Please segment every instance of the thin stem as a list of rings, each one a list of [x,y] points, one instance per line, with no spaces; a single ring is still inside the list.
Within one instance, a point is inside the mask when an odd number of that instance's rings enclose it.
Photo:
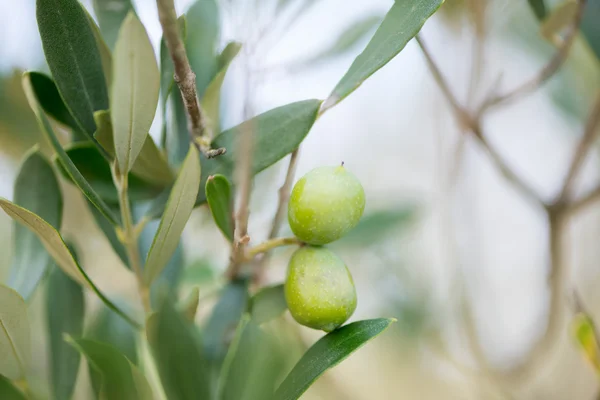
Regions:
[[[462,107],[457,99],[450,89],[446,81],[423,40],[418,34],[416,39],[425,57],[427,63],[436,81],[442,92],[450,104],[461,127],[470,130],[483,148],[485,149],[494,165],[513,186],[532,201],[546,207],[535,191],[520,178],[507,164],[493,146],[488,142],[479,122],[471,117],[466,110]]]
[[[584,132],[576,148],[574,155],[557,201],[559,203],[563,203],[567,201],[570,195],[571,190],[575,180],[595,140],[600,122],[600,92],[599,92],[586,122]]]
[[[157,5],[159,18],[163,31],[165,41],[174,65],[174,78],[180,90],[185,107],[187,111],[189,127],[189,133],[192,141],[206,157],[211,158],[225,153],[226,149],[222,148],[216,149],[211,149],[210,142],[212,138],[212,134],[206,124],[204,114],[201,108],[196,89],[196,78],[195,74],[192,70],[187,56],[184,44],[180,36],[176,13],[173,0],[157,0]]]
[[[151,313],[151,306],[150,302],[149,289],[144,280],[141,260],[138,245],[138,236],[136,228],[133,224],[133,221],[128,194],[128,174],[120,174],[117,170],[116,163],[113,171],[115,183],[117,187],[119,195],[119,202],[123,227],[122,233],[125,247],[130,265],[136,277],[139,295],[146,314]]]
[[[292,245],[302,245],[303,243],[295,237],[289,237],[285,238],[278,238],[270,239],[254,247],[248,249],[246,255],[246,261],[252,260],[256,256],[263,253],[266,253],[275,248],[283,246]]]
[[[536,90],[540,87],[559,70],[567,58],[580,26],[586,0],[578,0],[578,7],[572,22],[569,27],[564,39],[554,55],[548,62],[534,77],[515,88],[509,91],[504,94],[495,96],[487,100],[481,107],[478,113],[479,115],[488,109],[495,106],[512,102]]]

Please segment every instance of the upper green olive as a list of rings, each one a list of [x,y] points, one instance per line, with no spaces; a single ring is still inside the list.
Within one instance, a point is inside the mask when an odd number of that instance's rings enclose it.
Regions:
[[[351,274],[344,263],[337,255],[326,248],[307,246],[297,250],[290,259],[287,278],[285,284],[285,296],[288,307],[293,317],[298,323],[312,328],[330,332],[345,322],[354,313],[357,303],[356,292]]]
[[[309,172],[296,183],[292,191],[288,208],[288,216],[289,224],[295,236],[304,242],[315,245],[323,245],[334,241],[342,237],[356,225],[361,217],[365,206],[365,193],[360,181],[342,165],[333,167],[319,167]]]

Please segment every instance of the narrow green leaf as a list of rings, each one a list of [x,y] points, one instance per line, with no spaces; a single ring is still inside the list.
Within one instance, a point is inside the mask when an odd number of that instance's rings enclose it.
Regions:
[[[172,190],[159,226],[152,245],[148,253],[145,266],[145,278],[147,283],[151,283],[160,273],[166,265],[176,249],[185,226],[191,214],[198,192],[200,181],[200,164],[197,151],[194,146],[191,146],[183,165]]]
[[[136,13],[130,0],[93,0],[93,5],[94,11],[98,19],[102,35],[106,41],[110,49],[114,49],[118,37],[119,29],[130,11]]]
[[[14,202],[19,205],[37,214],[55,228],[60,229],[62,217],[63,202],[60,187],[52,168],[43,156],[34,148],[25,158],[15,182],[14,193]],[[48,268],[52,263],[52,259],[37,236],[22,225],[15,223],[13,234],[14,240],[14,247],[8,284],[18,292],[26,301],[30,298]]]
[[[127,255],[127,252],[124,246],[117,236],[114,226],[110,224],[98,210],[95,206],[89,202],[86,202],[91,213],[96,223],[108,241],[112,248],[121,260],[126,267],[130,269],[129,262]],[[114,210],[118,213],[118,206],[115,206]]]
[[[170,112],[167,116],[168,122],[166,128],[166,146],[169,164],[175,169],[179,168],[189,150],[190,144],[190,138],[189,134],[186,110],[179,90],[173,90],[168,101]]]
[[[218,55],[217,48],[219,40],[220,30],[220,20],[219,9],[216,0],[196,0],[186,13],[187,25],[187,36],[185,41],[185,45],[191,66],[196,75],[196,82],[198,97],[202,98],[208,85],[218,72]]]
[[[27,400],[23,393],[16,388],[8,379],[0,375],[0,398],[4,400]]]
[[[528,0],[528,2],[532,10],[536,16],[538,20],[542,21],[546,16],[547,12],[546,7],[544,0]]]
[[[87,339],[74,339],[69,337],[68,342],[82,354],[84,355],[91,366],[101,373],[102,377],[102,386],[100,398],[115,400],[147,400],[153,398],[152,390],[143,374],[125,356],[112,346],[107,344]]]
[[[220,108],[221,90],[225,77],[225,76],[230,64],[239,52],[242,46],[240,43],[234,42],[230,42],[225,48],[218,59],[219,63],[219,71],[207,87],[201,101],[201,105],[206,117],[208,127],[214,132],[220,132]]]
[[[571,323],[571,328],[573,336],[586,359],[594,369],[597,374],[600,374],[600,348],[597,339],[593,321],[590,317],[583,313],[580,313],[576,315]]]
[[[246,316],[239,325],[238,331],[225,360],[220,378],[220,389],[221,393],[220,400],[236,400],[240,399],[253,400],[272,399],[275,385],[281,374],[285,363],[283,352],[273,336],[261,330],[258,325]]]
[[[591,49],[600,61],[600,25],[598,22],[600,19],[600,0],[588,0],[586,3],[580,28]]]
[[[231,192],[231,186],[227,178],[222,175],[215,175],[209,177],[206,182],[205,190],[208,203],[214,220],[216,224],[225,236],[230,242],[233,241],[233,200]]]
[[[83,289],[59,269],[55,268],[50,274],[46,294],[46,309],[50,356],[50,370],[53,399],[70,399],[75,385],[80,359],[79,353],[66,343],[63,338],[65,333],[78,338],[83,332],[84,313],[85,307]]]
[[[114,204],[118,203],[118,192],[114,184],[109,164],[104,160],[93,144],[78,142],[67,146],[65,151],[70,160],[96,193],[108,204]],[[130,172],[129,177],[129,196],[134,201],[154,199],[165,187],[154,185],[141,179]],[[53,161],[65,179],[69,180],[71,183],[75,183],[61,162],[60,157],[55,157]]]
[[[187,320],[193,323],[194,322],[199,303],[199,287],[194,287],[185,299],[180,303],[179,307],[181,311]]]
[[[153,282],[151,286],[151,291],[150,295],[153,308],[160,306],[160,300],[166,295],[176,299],[178,295],[177,289],[183,272],[184,262],[183,246],[180,240],[175,251],[168,261],[166,266]],[[147,222],[139,237],[138,244],[141,259],[145,259],[151,247],[161,222],[157,220],[152,220]],[[141,219],[145,217],[149,203],[137,203],[132,210],[135,222]]]
[[[243,314],[247,309],[249,297],[247,280],[240,280],[229,283],[222,291],[220,299],[213,309],[209,319],[204,330],[204,351],[207,358],[219,365],[224,358],[237,326]]]
[[[163,140],[167,140],[164,136],[166,133],[166,126],[167,120],[166,115],[167,101],[170,93],[175,84],[174,79],[174,66],[164,38],[162,36],[160,46],[160,70],[161,78],[160,89],[161,109],[163,113]],[[187,28],[185,15],[181,15],[178,20],[181,38],[185,41],[187,34]]]
[[[184,270],[182,278],[183,282],[193,285],[205,285],[213,283],[217,280],[216,274],[212,265],[208,260],[204,259],[199,259],[194,261],[188,266]]]
[[[402,227],[408,227],[416,219],[417,207],[413,205],[406,205],[396,208],[371,212],[363,216],[357,226],[346,235],[334,244],[335,246],[358,247],[364,248],[379,243],[387,237],[390,237],[390,233],[395,229]]]
[[[108,93],[100,55],[95,39],[84,10],[77,0],[36,0],[36,11],[38,26],[46,59],[53,77],[65,103],[80,126],[91,138],[96,128],[93,117],[93,111],[108,109]]]
[[[342,327],[328,334],[315,343],[302,357],[278,388],[274,396],[275,400],[296,400],[327,370],[335,366],[372,339],[379,335],[393,323],[395,319],[372,319],[352,323]]]
[[[252,320],[259,325],[274,319],[282,315],[287,309],[287,305],[284,292],[284,284],[280,284],[264,288],[252,297],[250,305]]]
[[[106,307],[102,307],[94,317],[84,336],[90,339],[111,345],[115,348],[131,361],[134,365],[138,365],[137,344],[138,333],[127,323],[115,313]],[[102,377],[101,373],[89,365],[88,368],[93,391],[98,399],[102,386]],[[127,303],[120,303],[120,307],[127,307]]]
[[[113,225],[119,225],[119,220],[116,216],[93,189],[89,183],[85,179],[67,155],[55,134],[49,122],[39,104],[32,89],[31,81],[30,77],[32,73],[26,72],[23,76],[22,80],[23,88],[28,100],[29,104],[36,116],[40,127],[42,131],[59,158],[63,167],[67,170],[73,181],[83,193]]]
[[[556,35],[560,34],[562,30],[572,23],[578,9],[578,4],[569,0],[560,4],[553,9],[550,14],[545,17],[540,25],[540,33],[544,38],[552,43],[554,43]]]
[[[198,331],[195,326],[186,321],[184,317],[176,311],[175,307],[170,302],[164,302],[159,311],[147,322],[147,334],[156,362],[162,385],[169,400],[187,400],[210,399],[210,390],[208,378],[208,369],[206,361],[203,356],[201,342]]]
[[[338,103],[355,90],[370,76],[385,65],[400,52],[413,37],[418,33],[425,22],[441,5],[444,0],[397,0],[391,8],[365,49],[355,60],[349,69],[339,82],[325,103],[323,108],[329,108]]]
[[[151,184],[165,188],[173,183],[174,177],[172,172],[163,154],[158,148],[149,134],[147,134],[141,150],[131,170],[134,175]],[[113,158],[115,156],[115,150],[112,125],[109,111],[97,111],[94,115],[98,129],[94,136]]]
[[[137,322],[130,318],[119,309],[115,307],[97,287],[93,283],[85,272],[74,258],[58,231],[37,215],[5,199],[0,197],[0,207],[14,220],[22,224],[35,233],[54,260],[63,271],[74,280],[82,285],[93,290],[104,303],[123,318],[132,324],[138,326]]]
[[[39,103],[45,112],[55,120],[74,130],[79,130],[81,129],[64,103],[54,81],[48,75],[38,72],[30,72],[29,75],[32,89]]]
[[[310,130],[316,119],[321,102],[320,100],[305,100],[278,107],[259,115],[252,119],[225,131],[218,135],[213,142],[213,147],[223,147],[227,148],[227,153],[214,159],[207,159],[201,155],[202,171],[201,186],[205,187],[208,177],[212,175],[221,174],[231,181],[232,180],[236,157],[237,135],[250,129],[254,129],[255,139],[255,149],[253,153],[253,164],[252,173],[256,174],[277,162],[296,149],[304,139]],[[162,214],[168,197],[166,190],[154,201],[147,214],[148,218],[157,218]],[[203,204],[207,201],[205,190],[200,190],[196,202],[196,206]],[[168,162],[174,161],[171,154]]]
[[[31,346],[30,329],[25,301],[17,292],[10,288],[0,284],[0,356],[0,374],[12,380],[16,380],[26,376],[31,359]]]
[[[100,29],[94,20],[85,7],[83,7],[86,13],[87,18],[90,25],[100,54],[103,72],[104,72],[107,88],[110,88],[112,81],[112,55],[111,51],[104,40],[100,32]]]
[[[125,20],[119,32],[119,36],[116,44],[113,65],[113,81],[110,106],[116,157],[118,162],[120,171],[124,173],[130,171],[145,142],[155,114],[158,101],[160,80],[158,67],[150,40],[144,27],[134,14],[130,13]]]
[[[351,49],[367,36],[372,30],[379,26],[382,20],[382,15],[368,15],[357,21],[349,26],[327,47],[307,59],[303,60],[299,63],[292,65],[295,70],[314,66],[330,60],[343,54]]]

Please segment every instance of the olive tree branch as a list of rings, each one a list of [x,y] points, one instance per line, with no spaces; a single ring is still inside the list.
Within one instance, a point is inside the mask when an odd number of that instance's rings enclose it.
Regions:
[[[520,192],[525,196],[534,202],[541,205],[546,208],[545,204],[534,190],[528,185],[512,170],[486,138],[481,127],[479,120],[475,120],[460,104],[455,96],[450,89],[446,81],[423,40],[418,34],[416,39],[425,57],[427,64],[439,87],[450,104],[461,127],[472,132],[473,135],[488,155],[495,166],[510,183]]]
[[[571,194],[571,190],[577,176],[595,140],[600,122],[600,92],[598,92],[597,96],[587,119],[583,134],[577,146],[565,180],[557,200],[557,203],[562,204],[568,201]]]
[[[204,114],[199,101],[196,88],[196,75],[192,70],[188,59],[184,44],[181,38],[177,21],[177,17],[174,5],[174,0],[157,0],[157,5],[159,17],[167,47],[174,65],[174,79],[178,86],[182,96],[183,102],[187,111],[190,139],[193,144],[208,158],[212,158],[220,155],[226,152],[225,148],[212,149],[210,143],[212,139],[212,134],[206,124]]]
[[[266,253],[278,247],[290,245],[301,245],[303,244],[300,240],[295,237],[286,237],[282,238],[278,238],[270,239],[258,245],[248,249],[245,256],[245,260],[248,261],[252,260],[254,257],[260,254]]]
[[[540,87],[559,70],[567,58],[573,43],[575,41],[583,15],[583,9],[587,0],[578,0],[578,6],[572,22],[569,26],[564,38],[553,56],[534,77],[505,93],[500,95],[493,96],[482,104],[476,115],[480,115],[488,109],[501,104],[506,104],[514,101],[536,90]]]

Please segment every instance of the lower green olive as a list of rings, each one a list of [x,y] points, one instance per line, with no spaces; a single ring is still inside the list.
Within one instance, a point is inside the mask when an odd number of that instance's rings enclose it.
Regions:
[[[290,259],[287,278],[285,284],[285,295],[288,307],[292,315],[297,322],[308,327],[329,332],[335,329],[347,321],[356,309],[357,297],[352,276],[343,261],[337,255],[326,248],[307,246],[297,250]]]

